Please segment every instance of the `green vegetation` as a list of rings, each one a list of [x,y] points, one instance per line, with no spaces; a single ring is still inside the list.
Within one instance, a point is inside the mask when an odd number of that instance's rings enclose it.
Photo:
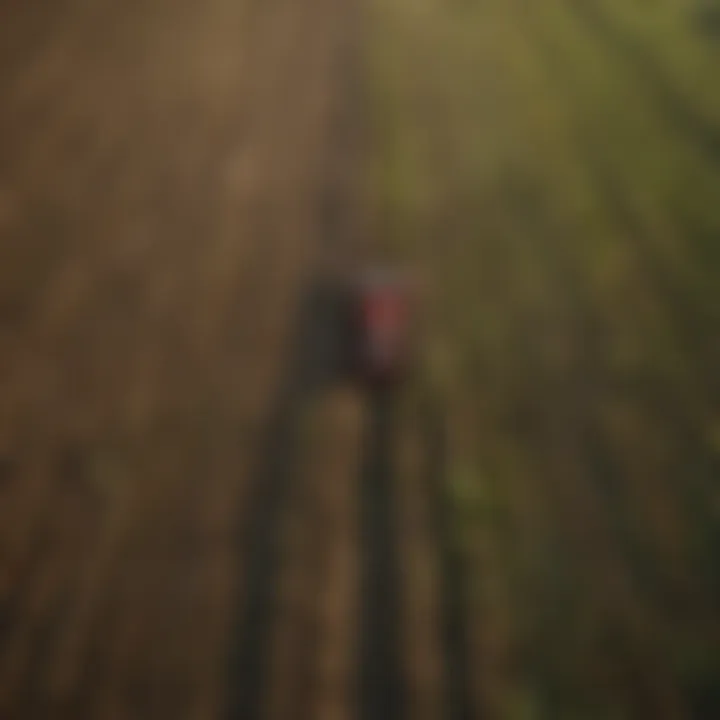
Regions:
[[[720,84],[720,47],[696,20],[697,3],[677,0],[632,3],[625,0],[379,0],[374,3],[371,84],[374,148],[371,185],[387,243],[426,269],[433,289],[430,378],[443,388],[450,411],[461,490],[477,510],[471,541],[478,566],[477,620],[488,639],[477,664],[494,678],[486,698],[488,713],[501,717],[583,718],[720,717],[720,374]]]

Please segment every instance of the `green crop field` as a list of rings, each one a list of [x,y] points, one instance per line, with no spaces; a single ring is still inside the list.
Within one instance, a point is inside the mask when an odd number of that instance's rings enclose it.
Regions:
[[[370,14],[371,201],[388,251],[408,258],[425,270],[433,299],[425,384],[443,394],[453,429],[452,490],[458,512],[458,538],[473,565],[474,664],[488,717],[517,718],[709,718],[720,716],[720,197],[720,3],[682,0],[376,0]]]

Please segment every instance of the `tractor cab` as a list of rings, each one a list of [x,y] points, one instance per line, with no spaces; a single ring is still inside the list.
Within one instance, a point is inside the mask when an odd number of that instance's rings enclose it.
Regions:
[[[414,353],[416,297],[416,286],[406,274],[384,270],[372,270],[361,275],[353,289],[351,305],[354,365],[358,373],[364,380],[374,383],[397,384],[408,374]]]

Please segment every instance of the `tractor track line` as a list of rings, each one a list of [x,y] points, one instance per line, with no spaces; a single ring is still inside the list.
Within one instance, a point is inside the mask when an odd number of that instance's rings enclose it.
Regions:
[[[469,590],[467,561],[456,537],[452,508],[447,494],[448,490],[446,479],[448,448],[447,429],[441,404],[437,397],[427,397],[423,414],[427,458],[425,482],[425,489],[430,501],[432,530],[439,553],[440,611],[441,637],[444,659],[443,670],[444,716],[450,720],[471,720],[477,716],[472,700],[469,613]]]
[[[311,283],[302,300],[294,323],[295,335],[290,341],[281,382],[250,479],[249,492],[245,504],[248,520],[238,540],[240,545],[243,593],[234,630],[229,665],[230,671],[227,716],[232,719],[253,720],[262,714],[270,679],[271,641],[278,600],[277,594],[283,562],[280,530],[290,509],[292,483],[303,482],[303,472],[298,466],[301,458],[302,425],[308,403],[315,392],[336,371],[336,325],[339,319],[333,288]],[[330,139],[322,153],[318,179],[318,248],[340,242],[339,237],[346,234],[348,211],[342,191],[338,195],[336,182],[342,180],[341,169],[335,165],[342,156],[343,123],[339,116],[344,106],[344,97],[340,98],[331,119]],[[332,92],[338,85],[332,82],[328,92]]]
[[[311,394],[319,379],[318,370],[323,368],[325,343],[319,333],[325,329],[318,321],[327,305],[325,294],[312,288],[300,309],[296,333],[290,344],[284,377],[260,448],[248,498],[249,520],[239,541],[244,558],[244,589],[230,662],[230,696],[228,718],[240,720],[253,720],[260,716],[266,688],[270,649],[270,639],[276,604],[276,592],[282,559],[281,554],[280,529],[287,511],[291,483],[302,476],[297,467],[300,456],[299,444],[304,413]]]
[[[395,536],[395,513],[394,470],[392,452],[395,445],[395,405],[392,395],[379,392],[369,396],[369,410],[363,445],[360,479],[361,603],[359,650],[359,717],[363,720],[400,720],[404,717],[406,704],[404,679],[401,664],[401,644],[399,634],[401,607],[399,584],[398,542]]]

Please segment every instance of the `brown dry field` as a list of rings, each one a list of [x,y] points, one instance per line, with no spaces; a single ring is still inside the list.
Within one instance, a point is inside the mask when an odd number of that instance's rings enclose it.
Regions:
[[[328,0],[92,2],[74,0],[54,4],[2,2],[0,10],[0,718],[343,718],[356,708],[358,543],[355,497],[363,406],[356,392],[328,386],[310,396],[316,305],[309,297],[315,268],[335,249],[348,258],[360,244],[352,174],[356,171],[353,68],[359,26],[354,3]]]

